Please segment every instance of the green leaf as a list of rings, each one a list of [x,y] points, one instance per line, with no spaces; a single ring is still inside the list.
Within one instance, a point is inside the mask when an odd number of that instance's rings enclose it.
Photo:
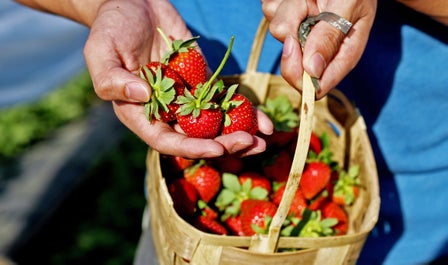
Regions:
[[[223,186],[230,190],[234,192],[240,192],[242,188],[238,178],[235,174],[224,172],[222,176]]]

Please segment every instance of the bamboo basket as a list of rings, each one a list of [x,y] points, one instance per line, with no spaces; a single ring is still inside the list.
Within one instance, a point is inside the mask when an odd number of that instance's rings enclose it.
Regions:
[[[242,236],[222,236],[201,232],[177,215],[164,178],[162,174],[159,153],[149,148],[147,159],[148,172],[147,183],[149,207],[151,212],[151,224],[156,252],[161,265],[196,264],[202,265],[269,264],[304,264],[308,265],[347,264],[355,264],[368,235],[377,221],[380,203],[377,169],[363,119],[341,92],[335,89],[323,99],[314,102],[314,89],[308,75],[304,75],[305,80],[300,94],[290,86],[279,76],[266,73],[257,72],[258,61],[269,24],[263,18],[257,31],[246,71],[240,75],[220,77],[227,83],[239,83],[239,92],[249,97],[252,102],[260,104],[266,99],[281,94],[286,94],[297,108],[301,108],[301,123],[298,142],[293,164],[284,197],[276,215],[273,219],[269,234],[250,237]],[[327,132],[331,140],[331,149],[337,162],[346,169],[352,165],[360,165],[360,179],[363,186],[360,196],[348,210],[349,218],[349,229],[347,235],[315,238],[280,237],[275,227],[275,220],[281,223],[284,217],[280,212],[288,209],[291,200],[297,188],[304,162],[304,155],[308,149],[310,131],[306,131],[306,127],[318,133]],[[275,252],[279,248],[292,248],[301,250],[290,252]]]

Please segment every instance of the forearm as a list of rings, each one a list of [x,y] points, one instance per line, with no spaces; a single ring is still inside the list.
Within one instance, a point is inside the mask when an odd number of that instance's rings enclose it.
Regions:
[[[425,0],[396,0],[399,2],[417,11],[427,15],[431,17],[435,20],[440,22],[448,26],[448,4],[447,0],[429,0],[431,1]]]
[[[90,27],[96,15],[98,10],[102,3],[107,0],[89,0],[87,1],[75,0],[17,0],[15,1],[19,3],[34,9],[54,14],[65,17],[69,19]]]

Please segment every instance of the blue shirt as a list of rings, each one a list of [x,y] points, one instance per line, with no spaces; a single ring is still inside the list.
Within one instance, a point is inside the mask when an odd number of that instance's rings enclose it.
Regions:
[[[338,86],[359,108],[367,123],[372,144],[377,160],[382,204],[378,223],[370,235],[361,254],[358,264],[419,264],[432,261],[439,257],[448,255],[448,156],[445,150],[448,150],[448,67],[447,27],[390,0],[379,1],[377,16],[366,50],[359,64]],[[199,42],[212,69],[216,68],[224,53],[231,35],[236,37],[231,59],[226,65],[223,74],[232,74],[244,72],[255,33],[262,16],[260,1],[241,1],[237,0],[215,1],[180,1],[172,1],[195,34],[200,36]],[[279,59],[282,44],[268,35],[258,69],[264,72],[279,73]]]

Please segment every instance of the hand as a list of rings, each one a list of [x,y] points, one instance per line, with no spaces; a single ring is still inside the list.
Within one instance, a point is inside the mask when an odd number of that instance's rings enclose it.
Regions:
[[[193,37],[184,22],[172,5],[166,0],[115,0],[105,2],[99,9],[91,27],[91,31],[84,50],[86,61],[97,95],[104,100],[111,100],[116,114],[119,120],[150,146],[161,153],[194,158],[216,157],[228,153],[233,154],[248,155],[265,151],[265,142],[259,138],[244,132],[239,132],[211,139],[204,139],[190,138],[166,124],[160,122],[150,123],[144,114],[144,108],[140,103],[149,101],[151,91],[147,83],[137,75],[140,67],[152,60],[159,60],[161,56],[168,48],[155,28],[160,26],[167,35],[173,36],[177,39],[185,39]],[[260,132],[268,134],[272,132],[272,124],[265,115],[259,112]]]
[[[360,59],[366,45],[376,12],[377,0],[311,0],[303,1],[281,0],[262,0],[262,8],[266,18],[270,21],[270,31],[273,36],[284,43],[280,71],[285,80],[294,87],[301,90],[302,77],[304,69],[313,77],[319,78],[320,89],[316,93],[316,98],[320,99],[324,96],[333,88],[353,69]],[[297,34],[299,26],[307,17],[319,14],[324,11],[332,12],[350,21],[353,25],[346,36],[339,30],[324,21],[318,22],[312,29],[307,39],[302,53]]]

